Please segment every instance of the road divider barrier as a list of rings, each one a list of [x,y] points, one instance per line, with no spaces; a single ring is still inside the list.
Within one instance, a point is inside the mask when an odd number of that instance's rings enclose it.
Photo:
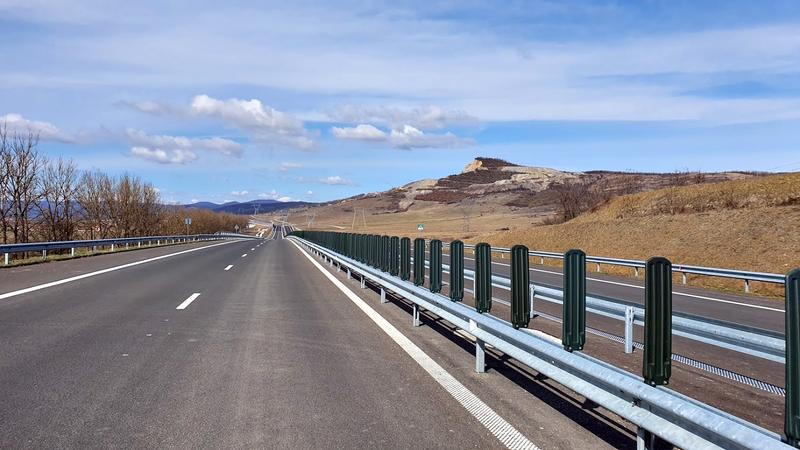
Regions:
[[[217,233],[213,234],[179,235],[169,236],[150,236],[106,239],[63,241],[5,244],[0,245],[0,251],[3,255],[3,265],[10,265],[14,254],[40,252],[43,259],[47,259],[48,252],[60,250],[69,250],[71,258],[75,256],[76,249],[85,248],[91,248],[94,253],[99,248],[106,247],[115,252],[123,244],[127,250],[132,244],[139,248],[143,245],[152,246],[155,242],[156,246],[236,238],[259,239],[254,236],[234,233]]]
[[[743,289],[745,293],[750,293],[750,283],[754,281],[775,284],[783,284],[785,277],[780,274],[757,272],[733,269],[704,267],[691,265],[675,264],[672,268],[673,273],[681,274],[682,284],[687,284],[687,275],[693,275],[743,280]],[[646,261],[596,256],[586,256],[586,262],[594,264],[596,272],[601,272],[601,266],[616,266],[633,268],[635,277],[639,277],[640,269],[646,268]],[[531,257],[539,258],[540,264],[544,265],[547,259],[563,260],[564,254],[556,252],[530,251]],[[496,247],[491,250],[503,258],[512,251],[507,248]],[[466,248],[475,250],[473,245],[465,245]]]
[[[492,277],[491,254],[491,246],[487,243],[480,243],[475,246],[475,262],[474,291],[475,307],[477,312],[481,313],[490,312],[492,304]]]
[[[464,246],[463,242],[457,240],[450,243],[450,299],[453,301],[459,302],[463,300],[464,292]]]
[[[424,284],[425,274],[425,240],[421,238],[414,239],[414,283],[416,286],[420,286]]]
[[[586,339],[586,256],[584,252],[578,249],[573,249],[566,252],[564,256],[563,283],[563,302],[562,315],[563,319],[562,338],[562,345],[566,351],[582,350]]]
[[[522,245],[517,245],[512,248],[511,255],[511,323],[516,328],[524,328],[528,326],[531,316],[531,303],[529,297],[530,276],[528,247]]]
[[[475,283],[476,309],[424,288],[421,284],[411,283],[353,260],[353,253],[337,247],[332,232],[295,232],[292,238],[316,254],[359,275],[364,286],[367,282],[380,289],[382,300],[389,291],[413,304],[415,318],[420,309],[435,315],[472,335],[476,341],[476,372],[483,372],[486,345],[492,347],[637,426],[637,447],[650,449],[655,441],[662,440],[684,449],[730,448],[747,449],[787,448],[797,443],[799,397],[795,397],[799,384],[800,334],[800,270],[791,272],[786,278],[787,312],[787,335],[794,334],[794,341],[788,346],[795,354],[787,353],[786,438],[667,388],[670,374],[669,355],[673,325],[686,323],[671,315],[671,263],[663,258],[651,258],[646,265],[646,306],[642,323],[650,337],[645,339],[644,379],[580,352],[581,340],[570,338],[566,345],[518,329],[517,324],[505,321],[490,314],[490,304],[479,305],[478,297],[481,289],[490,293],[491,286],[503,280],[491,275],[491,249],[486,243],[475,246],[476,269],[472,274]],[[578,280],[561,301],[570,302],[570,310],[581,310],[581,292],[586,293]],[[415,270],[425,257],[415,240]],[[580,253],[565,254],[571,265],[579,265],[582,259]],[[579,336],[582,330],[577,326],[577,333],[564,329],[564,336]],[[512,290],[516,280],[505,280],[506,289]],[[525,250],[520,249],[512,253],[512,266],[515,254],[522,258]],[[581,272],[573,270],[566,276],[581,278]],[[451,267],[459,263],[451,256]],[[587,307],[591,307],[592,301],[586,298]],[[472,272],[465,270],[465,278]]]
[[[785,315],[786,351],[787,359],[785,369],[786,395],[785,400],[786,404],[785,419],[785,433],[788,441],[792,446],[800,447],[800,269],[795,269],[786,275],[785,286],[786,310]]]
[[[430,248],[429,253],[430,253],[429,276],[429,287],[431,292],[438,293],[442,291],[442,242],[435,239],[430,242]]]

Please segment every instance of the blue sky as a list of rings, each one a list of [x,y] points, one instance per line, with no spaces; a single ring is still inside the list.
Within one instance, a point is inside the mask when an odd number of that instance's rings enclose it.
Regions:
[[[45,154],[72,158],[81,168],[134,173],[158,187],[165,202],[246,200],[256,198],[330,200],[457,172],[475,156],[493,156],[524,164],[579,171],[598,169],[654,171],[695,170],[800,170],[800,4],[796,1],[544,1],[308,2],[154,2],[0,0],[0,117],[9,127],[38,131]]]

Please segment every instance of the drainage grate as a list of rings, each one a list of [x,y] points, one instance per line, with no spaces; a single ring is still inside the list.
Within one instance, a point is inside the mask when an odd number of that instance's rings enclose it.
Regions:
[[[786,393],[785,389],[761,380],[756,379],[722,368],[678,354],[672,354],[672,360],[713,374],[734,381],[780,396],[785,397]],[[587,332],[619,343],[624,344],[624,337],[619,336],[589,327],[587,327]],[[561,318],[537,311],[536,314],[544,318],[561,323]],[[642,343],[634,341],[633,346],[641,351],[644,347]]]

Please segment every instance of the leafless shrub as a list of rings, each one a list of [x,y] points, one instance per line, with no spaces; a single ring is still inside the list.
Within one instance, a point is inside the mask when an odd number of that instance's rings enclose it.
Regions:
[[[564,222],[571,220],[584,212],[588,211],[595,207],[604,201],[605,195],[603,192],[593,189],[591,185],[584,181],[576,181],[555,185],[554,189],[558,195],[558,199],[561,215]]]

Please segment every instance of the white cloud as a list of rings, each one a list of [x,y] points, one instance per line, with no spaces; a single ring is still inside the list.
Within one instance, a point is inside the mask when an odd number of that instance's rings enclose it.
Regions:
[[[235,197],[243,197],[249,194],[249,191],[245,190],[240,190],[242,191],[231,191],[230,194],[231,195]]]
[[[470,146],[475,144],[474,140],[460,138],[449,132],[442,134],[427,134],[416,128],[406,124],[402,129],[393,129],[390,134],[389,141],[393,147],[403,149],[426,148],[454,148]]]
[[[259,198],[275,200],[280,202],[284,202],[293,201],[294,199],[289,196],[281,195],[274,189],[270,191],[262,193],[258,195]]]
[[[128,129],[126,132],[127,139],[138,146],[152,148],[163,148],[171,150],[206,150],[213,151],[228,156],[241,157],[243,151],[241,145],[235,141],[218,137],[206,138],[191,138],[183,136],[157,135],[150,135],[140,130]]]
[[[478,119],[461,110],[449,110],[433,105],[409,109],[384,106],[368,106],[346,105],[333,111],[328,115],[337,122],[356,123],[363,123],[367,122],[383,124],[395,128],[405,125],[410,125],[416,128],[428,130],[433,129],[440,129],[452,125],[467,125],[477,124]]]
[[[120,101],[115,104],[118,106],[129,108],[143,113],[160,116],[178,114],[182,114],[182,112],[177,108],[165,103],[161,103],[153,101]]]
[[[75,138],[68,134],[62,132],[54,125],[48,122],[40,121],[35,121],[24,118],[21,114],[10,113],[0,117],[0,127],[5,125],[10,132],[23,133],[32,133],[39,136],[40,140],[62,142],[67,143],[71,143],[75,142]]]
[[[387,138],[387,134],[383,131],[370,124],[360,124],[355,127],[332,127],[331,132],[333,136],[339,139],[374,141],[382,141]]]
[[[191,111],[193,115],[216,117],[241,130],[252,134],[257,138],[281,143],[303,149],[308,149],[312,147],[313,143],[302,121],[290,115],[265,105],[258,99],[242,100],[234,98],[226,100],[219,100],[204,94],[195,96],[191,104]]]
[[[288,162],[284,162],[280,164],[279,169],[282,172],[286,172],[294,169],[298,169],[303,167],[303,165],[298,163]]]
[[[351,180],[344,178],[340,176],[331,176],[317,180],[321,183],[328,185],[355,185],[355,183]]]
[[[307,196],[311,196],[313,195],[313,191],[311,190],[307,190],[309,191],[306,191],[305,195]]]
[[[190,150],[177,149],[175,150],[164,150],[157,148],[152,149],[146,147],[136,146],[131,149],[130,154],[133,156],[162,164],[183,164],[197,160],[197,155]]]
[[[405,125],[401,127],[392,129],[388,134],[372,125],[362,124],[355,127],[347,128],[332,127],[331,131],[334,137],[340,139],[370,141],[376,142],[380,141],[387,142],[391,147],[402,149],[427,148],[454,148],[470,146],[475,144],[474,140],[460,138],[450,132],[442,134],[432,134],[426,133],[410,125]]]
[[[272,191],[262,193],[258,195],[260,198],[269,199],[277,199],[279,196],[276,190],[270,190]]]

